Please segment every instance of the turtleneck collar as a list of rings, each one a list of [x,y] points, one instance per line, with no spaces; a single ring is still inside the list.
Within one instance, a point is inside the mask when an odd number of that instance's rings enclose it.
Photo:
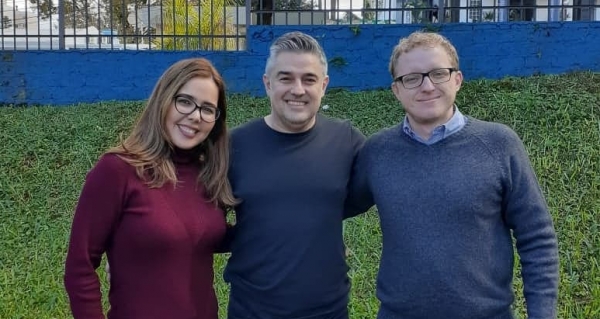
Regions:
[[[173,148],[171,154],[173,162],[177,164],[183,164],[198,163],[198,160],[200,152],[200,148],[199,146],[192,149],[186,150],[178,148]]]

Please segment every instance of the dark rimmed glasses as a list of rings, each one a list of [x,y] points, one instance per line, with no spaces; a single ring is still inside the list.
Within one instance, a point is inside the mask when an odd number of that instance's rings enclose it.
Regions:
[[[400,76],[395,78],[393,82],[401,82],[405,89],[412,89],[421,86],[423,82],[425,77],[428,77],[433,84],[437,84],[447,82],[450,80],[452,72],[459,71],[455,68],[438,68],[424,73],[412,73]]]
[[[174,97],[174,102],[176,110],[181,114],[188,115],[199,109],[201,119],[205,122],[215,122],[219,117],[220,111],[217,107],[210,105],[202,104],[204,105],[199,105],[195,102],[191,96],[184,94],[179,94]]]

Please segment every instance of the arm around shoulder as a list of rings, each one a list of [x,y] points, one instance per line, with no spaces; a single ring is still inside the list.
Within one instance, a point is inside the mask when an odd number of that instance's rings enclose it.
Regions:
[[[368,166],[368,154],[370,147],[367,147],[364,138],[360,146],[360,147],[356,149],[352,168],[352,172],[349,180],[348,191],[344,211],[344,219],[353,217],[363,213],[370,209],[374,204],[373,196],[370,190],[368,178],[369,171]]]

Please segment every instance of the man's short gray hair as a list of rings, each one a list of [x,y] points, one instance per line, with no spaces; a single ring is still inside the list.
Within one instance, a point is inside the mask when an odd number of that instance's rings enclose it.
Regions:
[[[273,66],[275,58],[282,52],[303,53],[310,53],[316,55],[324,68],[324,75],[327,75],[327,70],[328,68],[326,56],[321,46],[316,39],[309,35],[298,31],[294,31],[285,34],[276,39],[270,47],[270,54],[267,61],[264,73],[269,74]]]

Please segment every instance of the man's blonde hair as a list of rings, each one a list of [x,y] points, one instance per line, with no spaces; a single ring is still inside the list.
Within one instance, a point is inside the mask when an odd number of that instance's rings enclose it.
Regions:
[[[395,71],[396,67],[396,63],[398,59],[402,54],[407,53],[417,47],[428,47],[432,48],[438,46],[445,50],[451,61],[451,67],[459,69],[459,61],[456,49],[446,37],[436,33],[417,31],[411,34],[407,37],[400,39],[399,43],[394,47],[389,64],[389,69],[392,79],[396,77]]]

